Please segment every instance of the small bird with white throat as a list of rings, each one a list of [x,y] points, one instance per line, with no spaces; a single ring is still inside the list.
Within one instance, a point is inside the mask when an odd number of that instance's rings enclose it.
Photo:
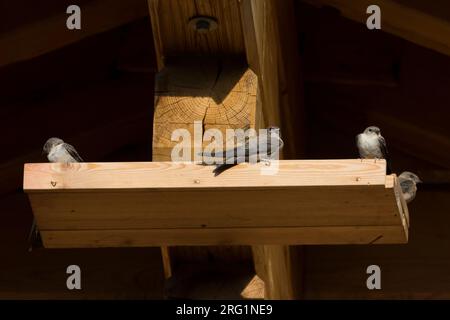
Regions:
[[[381,130],[375,126],[369,126],[361,133],[356,136],[356,143],[361,159],[385,159],[387,164],[387,172],[388,174],[392,172],[386,141],[381,134]]]
[[[415,174],[411,172],[407,171],[405,171],[398,176],[400,187],[401,187],[403,196],[406,202],[406,203],[410,203],[411,201],[415,199],[417,191],[417,185],[418,183],[422,183],[421,179]]]
[[[64,142],[63,140],[58,138],[53,137],[48,139],[44,145],[43,149],[43,153],[46,154],[48,161],[54,163],[66,163],[83,162],[83,160],[73,146]],[[36,219],[33,219],[31,229],[29,233],[28,240],[30,244],[29,251],[32,251],[34,244],[40,241],[40,236],[38,228],[36,223]]]
[[[71,145],[58,138],[53,137],[48,139],[45,144],[43,148],[43,153],[47,155],[47,158],[50,162],[55,163],[59,162],[64,163],[83,162],[83,159],[79,155],[75,148]]]

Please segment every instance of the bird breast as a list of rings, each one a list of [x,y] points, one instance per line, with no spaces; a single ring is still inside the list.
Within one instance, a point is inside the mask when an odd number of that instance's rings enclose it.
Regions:
[[[374,135],[360,134],[358,137],[358,146],[360,150],[361,155],[365,158],[375,158],[373,157],[381,158],[383,157],[381,153],[378,137],[378,136]]]
[[[51,162],[63,162],[65,163],[74,162],[74,160],[64,147],[62,145],[58,145],[54,147],[53,147],[49,153],[48,156],[48,160]]]

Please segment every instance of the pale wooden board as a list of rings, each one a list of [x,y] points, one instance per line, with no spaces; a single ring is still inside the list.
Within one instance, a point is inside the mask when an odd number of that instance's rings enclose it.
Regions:
[[[23,187],[26,192],[39,191],[97,190],[101,191],[119,189],[169,189],[228,188],[265,187],[348,186],[386,186],[386,177],[385,172],[386,164],[384,160],[377,160],[344,159],[342,160],[281,160],[272,162],[271,166],[278,167],[278,171],[272,175],[262,175],[262,169],[268,169],[267,164],[263,163],[252,164],[242,163],[216,177],[212,174],[213,167],[201,165],[189,162],[155,162],[71,163],[67,164],[57,163],[37,163],[25,164],[24,171],[24,183]]]
[[[233,190],[223,189],[214,190],[200,189],[193,191],[134,191],[126,190],[115,192],[70,192],[30,193],[29,197],[41,230],[108,229],[180,228],[257,227],[314,226],[382,225],[394,225],[401,223],[393,190],[378,186],[365,187],[301,187],[283,188],[237,189]]]
[[[272,176],[261,175],[256,169],[262,164],[254,165],[244,164],[218,177],[211,177],[211,168],[190,163],[117,163],[29,164],[25,165],[24,188],[28,194],[40,231],[61,233],[78,231],[84,234],[103,232],[136,234],[138,244],[143,233],[154,232],[150,243],[164,245],[183,245],[196,244],[211,245],[285,243],[329,243],[326,237],[320,238],[321,231],[327,234],[334,228],[353,227],[359,230],[356,234],[345,231],[345,240],[334,239],[338,243],[368,243],[376,237],[369,231],[366,239],[360,241],[360,227],[402,230],[404,242],[407,238],[406,219],[399,196],[395,175],[385,177],[385,161],[337,160],[284,160],[279,162],[279,173]],[[294,228],[309,228],[319,235],[314,240],[304,232],[285,232]],[[272,231],[275,235],[269,238]]]
[[[210,167],[187,163],[158,162],[148,163],[91,163],[61,164],[29,164],[25,165],[24,188],[28,193],[41,230],[168,228],[270,226],[332,226],[355,225],[395,225],[400,221],[398,203],[391,178],[387,179],[384,174],[385,162],[350,160],[284,160],[279,162],[279,172],[275,175],[261,175],[259,169],[265,164],[242,164],[218,177],[214,177]],[[212,200],[205,206],[204,199]]]
[[[395,244],[407,242],[404,230],[401,226],[360,226],[349,227],[298,227],[276,228],[227,228],[213,229],[209,228],[201,229],[164,229],[142,230],[80,230],[58,231],[42,231],[43,242],[47,248],[71,248],[120,247],[139,247],[167,245],[172,246],[195,245],[199,246],[206,245],[291,245],[302,244],[306,245],[345,244]]]

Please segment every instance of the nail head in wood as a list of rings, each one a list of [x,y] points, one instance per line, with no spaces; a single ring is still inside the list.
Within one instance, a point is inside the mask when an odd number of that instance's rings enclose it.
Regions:
[[[189,21],[189,26],[196,31],[200,33],[206,33],[214,30],[217,29],[218,25],[217,21],[215,18],[206,16],[194,16],[196,17],[192,17]]]

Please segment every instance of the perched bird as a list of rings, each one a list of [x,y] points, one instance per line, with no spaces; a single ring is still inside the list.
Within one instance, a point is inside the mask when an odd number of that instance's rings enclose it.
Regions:
[[[391,173],[392,171],[390,160],[388,156],[388,152],[386,142],[384,138],[381,134],[381,132],[379,128],[375,126],[369,126],[361,133],[356,136],[356,144],[359,151],[359,154],[362,159],[385,159],[387,164],[387,174]]]
[[[83,160],[72,145],[66,143],[61,139],[55,137],[48,139],[43,148],[43,153],[46,154],[49,161],[54,163],[57,162],[67,163],[76,162],[83,162]]]
[[[225,151],[222,156],[223,164],[217,165],[213,172],[216,176],[228,169],[242,162],[250,162],[255,156],[257,162],[262,161],[268,161],[271,156],[282,148],[284,144],[281,138],[280,128],[272,126],[267,129],[267,134],[262,134],[258,135],[255,145],[252,145],[251,138],[246,136],[243,147],[245,151],[243,155],[238,154],[238,150],[243,146],[238,146],[232,150]],[[263,146],[264,141],[266,144],[266,149],[264,153]],[[272,139],[277,142],[273,146]]]
[[[419,177],[415,174],[411,172],[406,171],[402,173],[401,173],[398,178],[402,191],[403,196],[406,202],[409,203],[415,198],[417,190],[417,188],[416,184],[418,183],[422,183],[422,182]]]
[[[54,163],[57,162],[67,163],[78,162],[82,162],[83,160],[72,145],[66,143],[61,139],[53,137],[47,140],[43,148],[43,153],[46,154],[49,161]],[[37,220],[33,219],[31,229],[29,233],[28,240],[31,245],[30,246],[29,251],[31,251],[35,242],[41,241],[39,231],[37,227],[36,221]]]

